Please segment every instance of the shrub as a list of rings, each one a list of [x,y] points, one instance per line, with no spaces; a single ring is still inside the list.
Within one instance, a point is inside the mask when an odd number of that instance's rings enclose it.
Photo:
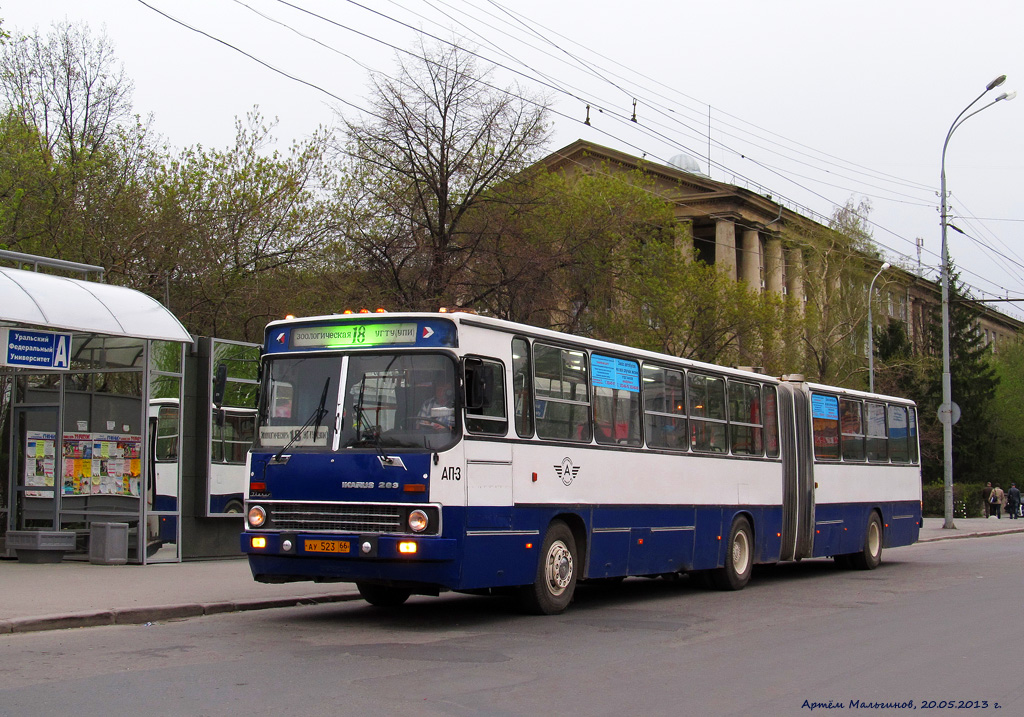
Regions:
[[[982,496],[983,484],[953,484],[954,518],[969,518],[984,517],[986,510]],[[922,490],[923,506],[923,515],[927,517],[944,517],[944,486],[939,483],[924,485]]]

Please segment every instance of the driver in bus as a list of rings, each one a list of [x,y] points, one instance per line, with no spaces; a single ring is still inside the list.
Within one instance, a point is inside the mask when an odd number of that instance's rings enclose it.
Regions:
[[[423,402],[418,415],[435,423],[448,428],[452,428],[455,422],[454,403],[454,394],[451,382],[448,377],[442,377],[435,385],[435,394]]]

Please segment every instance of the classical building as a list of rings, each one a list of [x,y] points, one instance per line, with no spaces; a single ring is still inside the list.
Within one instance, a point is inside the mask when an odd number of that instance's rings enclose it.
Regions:
[[[689,227],[697,257],[707,263],[722,266],[733,279],[745,281],[756,291],[771,291],[804,299],[807,270],[803,248],[789,242],[783,235],[783,228],[825,224],[827,218],[815,215],[808,210],[794,211],[766,194],[713,180],[701,173],[695,160],[685,155],[673,159],[671,165],[663,165],[583,140],[579,140],[543,158],[542,163],[549,169],[570,173],[584,171],[643,171],[658,193],[671,203],[676,219]],[[939,283],[894,266],[891,278],[885,283],[883,305],[888,316],[905,323],[909,339],[918,346],[923,342],[934,311],[941,302]],[[1000,344],[1024,333],[1024,323],[979,302],[972,302],[985,338],[997,352]]]

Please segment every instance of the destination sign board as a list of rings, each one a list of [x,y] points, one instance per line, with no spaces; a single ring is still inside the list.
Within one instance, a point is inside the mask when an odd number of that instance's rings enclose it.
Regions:
[[[3,349],[0,353],[0,365],[12,367],[57,370],[70,370],[71,334],[34,330],[26,330],[14,328],[0,329],[0,338],[3,342]]]

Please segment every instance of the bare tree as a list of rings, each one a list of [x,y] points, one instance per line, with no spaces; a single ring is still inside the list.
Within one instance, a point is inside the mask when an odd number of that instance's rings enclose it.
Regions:
[[[522,96],[517,88],[500,89],[489,82],[493,71],[479,67],[476,55],[453,44],[439,44],[431,48],[420,44],[420,55],[411,60],[399,59],[395,77],[377,73],[372,78],[372,110],[368,118],[358,121],[343,120],[350,178],[347,202],[350,211],[348,240],[355,256],[384,290],[385,298],[406,308],[425,308],[458,301],[455,277],[471,263],[478,239],[462,229],[468,211],[484,200],[484,191],[527,167],[546,139],[546,104]]]
[[[32,36],[21,36],[0,46],[0,91],[10,110],[20,114],[26,123],[37,128],[44,151],[72,163],[90,156],[114,134],[116,128],[132,119],[131,97],[134,87],[115,57],[112,44],[103,32],[94,38],[87,25],[66,23],[52,25],[50,34],[44,37],[37,30]]]

